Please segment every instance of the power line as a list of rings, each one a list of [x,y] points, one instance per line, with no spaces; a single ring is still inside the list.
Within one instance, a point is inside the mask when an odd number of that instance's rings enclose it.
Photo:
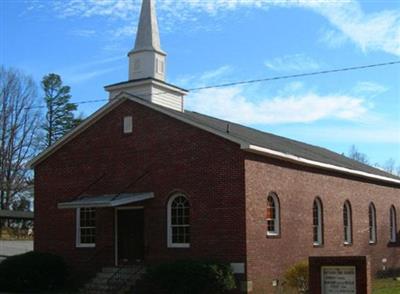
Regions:
[[[393,61],[391,62],[382,63],[359,66],[347,67],[328,70],[297,74],[281,76],[266,78],[257,79],[244,81],[240,81],[222,84],[216,85],[205,86],[196,88],[189,89],[190,91],[205,90],[203,89],[217,88],[226,87],[245,84],[249,84],[269,81],[287,79],[294,78],[311,76],[327,74],[339,72],[358,70],[377,67],[400,64],[400,61]]]
[[[289,79],[303,77],[322,75],[340,72],[352,71],[366,69],[379,67],[400,64],[400,61],[393,61],[389,62],[365,65],[349,67],[345,67],[327,70],[296,74],[280,76],[270,77],[258,79],[238,81],[220,84],[211,85],[199,87],[191,88],[187,90],[194,92],[207,89],[220,88],[241,85],[258,83],[270,81]],[[96,103],[101,102],[108,101],[108,99],[97,99],[95,100],[88,100],[84,101],[74,102],[73,103],[78,105],[83,104]],[[160,95],[167,93],[166,91],[162,91],[154,94],[143,93],[141,94],[136,94],[137,97],[142,97],[151,95],[155,96]],[[32,107],[26,109],[31,109],[46,108],[46,106],[38,106]]]

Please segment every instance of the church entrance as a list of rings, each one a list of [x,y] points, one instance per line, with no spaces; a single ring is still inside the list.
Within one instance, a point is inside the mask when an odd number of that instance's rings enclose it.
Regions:
[[[116,211],[116,261],[117,265],[128,264],[132,264],[143,261],[144,257],[144,208],[117,208]]]

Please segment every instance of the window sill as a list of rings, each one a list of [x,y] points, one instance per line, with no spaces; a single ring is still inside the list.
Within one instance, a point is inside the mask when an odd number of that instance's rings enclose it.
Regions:
[[[372,245],[377,245],[377,241],[369,241],[369,245],[374,246]]]
[[[313,243],[313,247],[316,248],[322,248],[323,247],[323,243]]]
[[[349,247],[353,245],[353,243],[351,242],[345,242],[342,244],[346,247]]]
[[[275,238],[280,238],[281,237],[279,233],[267,233],[266,236],[268,238],[274,239]]]
[[[94,244],[76,244],[76,248],[94,248],[97,246]]]
[[[174,249],[179,248],[177,249],[182,248],[184,249],[185,248],[190,248],[190,244],[187,244],[184,243],[180,244],[168,244],[168,248],[176,248]]]

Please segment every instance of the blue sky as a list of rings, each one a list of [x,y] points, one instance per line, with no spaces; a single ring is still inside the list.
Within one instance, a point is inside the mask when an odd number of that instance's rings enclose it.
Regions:
[[[398,1],[354,1],[208,0],[157,0],[162,47],[168,53],[167,78],[169,82],[185,88],[193,88],[206,85],[315,71],[400,60],[400,5]],[[277,81],[192,92],[186,99],[186,108],[255,127],[266,131],[328,148],[340,153],[345,152],[354,144],[369,157],[371,163],[383,163],[391,157],[400,165],[400,65]],[[139,0],[72,0],[20,1],[0,0],[1,64],[18,68],[31,75],[39,83],[43,75],[52,72],[60,74],[66,84],[72,86],[73,102],[108,98],[102,86],[127,80],[128,61],[127,52],[133,47],[140,4]],[[106,102],[79,104],[79,110],[87,116]]]

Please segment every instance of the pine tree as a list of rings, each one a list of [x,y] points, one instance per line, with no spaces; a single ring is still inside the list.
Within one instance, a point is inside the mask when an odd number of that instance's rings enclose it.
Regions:
[[[77,105],[69,102],[71,98],[70,91],[70,87],[63,85],[60,75],[51,73],[45,76],[44,76],[41,84],[44,92],[44,98],[47,108],[46,119],[42,129],[44,129],[46,138],[45,147],[49,147],[56,141],[76,126],[80,122],[74,117],[74,113],[77,109]]]

